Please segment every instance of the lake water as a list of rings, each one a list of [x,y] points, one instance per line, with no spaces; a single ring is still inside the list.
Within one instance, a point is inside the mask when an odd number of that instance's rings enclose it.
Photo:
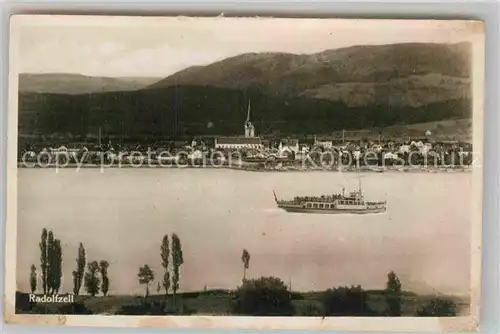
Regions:
[[[144,288],[138,284],[137,273],[141,265],[150,264],[159,280],[162,276],[160,246],[163,234],[176,232],[181,239],[185,262],[182,268],[180,286],[183,291],[218,288],[234,288],[241,283],[243,272],[241,257],[243,247],[250,252],[251,258],[247,277],[276,276],[281,278],[295,290],[305,291],[318,290],[340,285],[361,285],[366,288],[384,288],[388,271],[394,270],[401,279],[404,289],[420,293],[440,292],[466,294],[469,288],[472,173],[410,173],[394,172],[361,174],[366,199],[387,200],[387,213],[371,215],[324,215],[287,213],[276,208],[272,192],[276,191],[279,197],[293,197],[297,195],[320,195],[340,191],[342,185],[348,190],[354,190],[358,183],[355,173],[319,172],[250,172],[221,169],[109,169],[101,173],[99,169],[66,170],[42,169],[19,169],[18,251],[17,283],[20,290],[29,291],[29,269],[32,263],[39,269],[39,241],[42,228],[52,229],[63,245],[63,293],[72,291],[72,272],[76,266],[77,249],[80,241],[85,245],[88,260],[107,260],[110,264],[110,294],[144,293]]]

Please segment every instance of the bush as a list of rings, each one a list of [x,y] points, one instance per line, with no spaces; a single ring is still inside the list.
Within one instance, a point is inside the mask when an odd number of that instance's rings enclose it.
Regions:
[[[304,298],[303,294],[299,292],[290,292],[291,296],[291,299],[294,300],[303,300]]]
[[[299,307],[297,312],[297,316],[301,316],[305,317],[309,316],[314,317],[319,317],[323,315],[324,313],[322,309],[316,305],[311,303],[308,303]]]
[[[274,277],[262,277],[258,279],[245,280],[242,286],[237,288],[233,305],[233,310],[236,314],[240,314],[258,316],[279,316],[294,315],[293,305],[291,303],[291,295],[287,288],[281,279]]]
[[[367,293],[359,286],[355,287],[341,287],[327,290],[323,295],[322,299],[325,316],[373,316],[377,314],[367,305]]]
[[[15,302],[16,313],[23,313],[31,311],[34,304],[35,303],[30,303],[28,294],[19,292],[16,292],[16,304]]]
[[[167,304],[164,300],[149,300],[143,299],[138,303],[126,305],[122,306],[116,313],[118,315],[190,315],[196,312],[187,308],[183,305],[182,310],[177,309],[173,309],[170,303]]]
[[[92,311],[85,306],[83,302],[73,302],[75,303],[65,304],[60,308],[60,313],[63,314],[72,314],[85,315],[92,314]]]
[[[163,315],[167,314],[165,304],[164,302],[156,301],[140,301],[142,302],[122,306],[115,314],[122,315]]]
[[[430,301],[417,311],[417,316],[441,317],[446,316],[456,316],[457,312],[457,305],[453,301],[439,298],[436,298]]]
[[[33,303],[29,312],[22,312],[20,313],[43,314],[55,314],[78,315],[89,315],[94,313],[85,306],[83,302],[73,302],[75,303],[63,304],[59,303],[57,304],[53,304]]]

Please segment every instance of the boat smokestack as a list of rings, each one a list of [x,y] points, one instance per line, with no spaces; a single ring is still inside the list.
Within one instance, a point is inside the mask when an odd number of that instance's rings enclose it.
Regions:
[[[362,198],[362,193],[361,178],[359,174],[359,169],[357,172],[358,184],[359,198]]]

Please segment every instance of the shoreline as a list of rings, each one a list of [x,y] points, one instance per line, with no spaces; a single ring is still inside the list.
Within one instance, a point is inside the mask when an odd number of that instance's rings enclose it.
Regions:
[[[127,169],[221,169],[236,170],[254,172],[371,172],[375,173],[394,172],[423,172],[427,173],[450,172],[472,172],[473,166],[459,166],[455,167],[445,166],[420,167],[414,166],[362,166],[358,168],[354,167],[339,168],[337,167],[331,168],[309,167],[291,167],[269,168],[258,166],[253,166],[250,164],[245,166],[209,165],[175,165],[143,164],[139,165],[125,164],[102,165],[89,163],[79,165],[74,163],[58,166],[56,164],[40,166],[41,165],[28,166],[18,161],[17,166],[18,169],[78,169],[82,168],[87,169],[118,169],[122,168]]]
[[[17,290],[15,307],[18,314],[80,314],[109,315],[149,315],[156,301],[163,311],[165,304],[165,294],[153,293],[147,296],[142,293],[100,295],[92,296],[85,294],[76,295],[69,293],[58,294],[72,300],[71,302],[54,302],[30,301],[29,297],[33,295],[39,298],[49,297],[40,293],[31,294]],[[182,315],[213,315],[238,317],[246,315],[235,312],[230,302],[235,296],[237,289],[213,289],[204,291],[180,292],[177,295],[182,304]],[[406,306],[402,311],[403,316],[411,317],[420,316],[415,313],[430,301],[436,298],[453,302],[457,308],[457,315],[470,313],[471,300],[469,295],[441,294],[437,295],[416,293],[409,291],[401,291],[402,305]],[[311,304],[320,312],[323,308],[322,299],[327,290],[306,292],[286,290],[290,293],[289,301],[293,308],[291,312],[285,316],[292,317],[296,316],[309,317],[317,316],[316,313],[309,314],[304,312]],[[383,296],[384,290],[363,290],[372,312],[376,315],[383,317],[387,302],[379,297]],[[354,311],[350,316],[357,317],[363,316]],[[172,300],[172,293],[168,293],[168,301]],[[167,312],[158,312],[162,315],[167,315]],[[76,312],[73,306],[79,305]],[[266,314],[262,316],[271,316],[271,314]],[[329,315],[334,317],[339,315]]]

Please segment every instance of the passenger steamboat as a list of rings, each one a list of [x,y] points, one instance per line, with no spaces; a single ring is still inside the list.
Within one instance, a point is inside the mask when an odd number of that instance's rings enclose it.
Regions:
[[[278,207],[287,211],[288,212],[311,213],[334,214],[358,214],[381,213],[386,211],[386,201],[366,201],[363,196],[360,181],[358,191],[353,191],[348,194],[345,194],[345,189],[342,189],[342,193],[337,193],[329,195],[323,195],[319,197],[298,196],[291,200],[279,200],[273,190],[274,197]]]

